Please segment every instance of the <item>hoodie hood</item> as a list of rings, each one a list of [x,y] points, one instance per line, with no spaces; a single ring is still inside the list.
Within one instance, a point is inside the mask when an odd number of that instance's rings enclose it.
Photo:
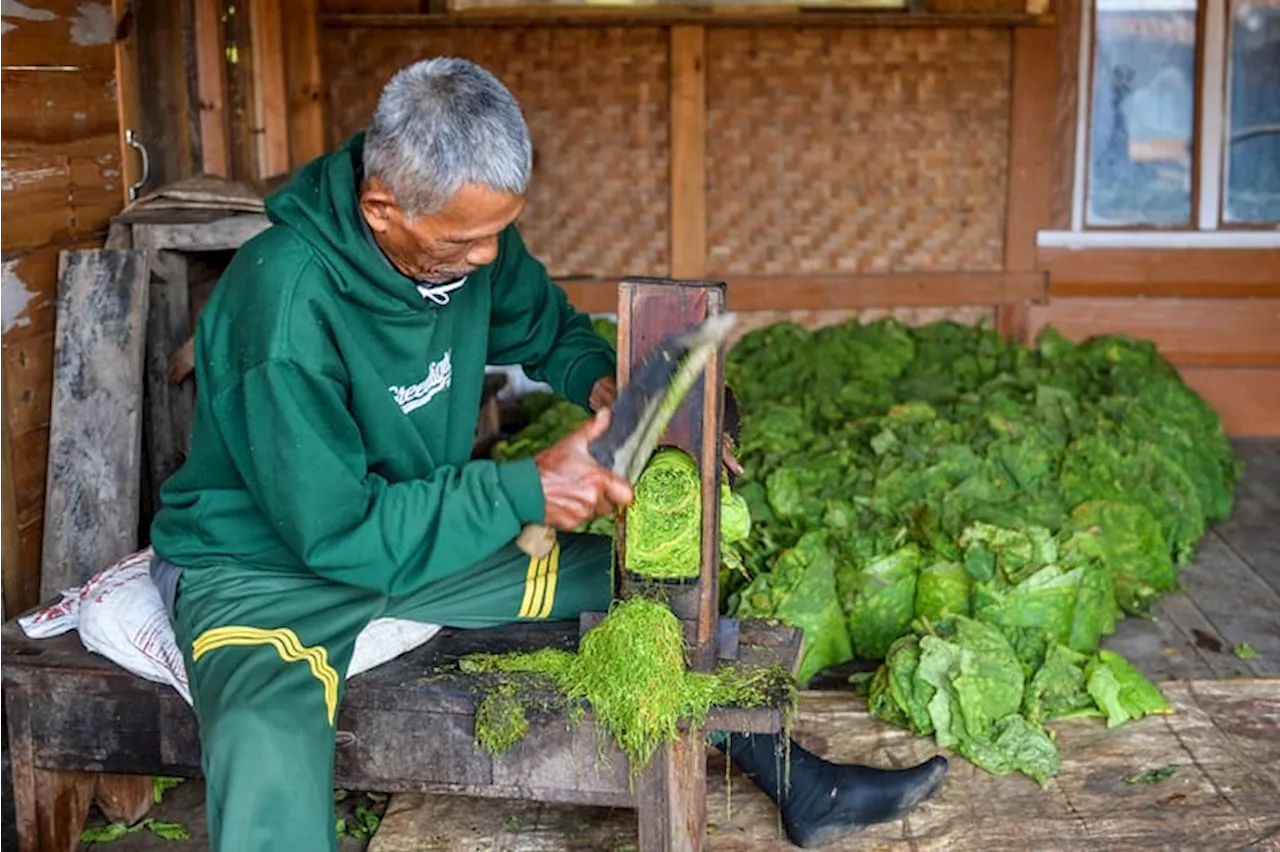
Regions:
[[[417,282],[399,272],[389,261],[374,241],[359,208],[359,187],[362,176],[363,132],[354,136],[339,148],[311,162],[298,171],[287,184],[266,199],[266,213],[271,223],[292,229],[313,247],[321,261],[333,271],[336,289],[366,307],[379,312],[398,314],[431,311],[440,302],[425,298]]]

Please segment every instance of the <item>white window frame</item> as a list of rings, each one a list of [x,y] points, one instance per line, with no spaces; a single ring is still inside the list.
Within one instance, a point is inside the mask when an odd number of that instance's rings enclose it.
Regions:
[[[1090,230],[1084,223],[1086,199],[1087,156],[1091,114],[1093,6],[1096,0],[1082,2],[1078,64],[1077,113],[1071,223],[1069,230],[1044,230],[1037,232],[1037,246],[1049,248],[1280,248],[1280,226],[1259,226],[1248,229],[1219,229],[1219,209],[1226,166],[1223,149],[1223,138],[1228,111],[1227,68],[1230,60],[1228,14],[1229,0],[1206,0],[1202,74],[1199,106],[1201,118],[1195,144],[1198,166],[1198,207],[1193,212],[1193,229],[1178,230]],[[1132,0],[1135,8],[1183,8],[1186,0]]]

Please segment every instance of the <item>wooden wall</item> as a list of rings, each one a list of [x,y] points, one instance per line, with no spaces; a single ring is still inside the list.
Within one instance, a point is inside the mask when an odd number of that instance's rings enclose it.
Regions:
[[[54,303],[59,249],[101,246],[110,217],[122,207],[124,198],[114,40],[115,20],[110,3],[79,0],[26,0],[4,6],[0,82],[4,100],[1,132],[3,181],[0,185],[0,239],[3,251],[3,326],[6,522],[5,526],[4,603],[8,615],[37,602],[54,341]],[[17,539],[16,568],[11,562],[11,541]]]
[[[617,277],[628,275],[714,276],[728,281],[731,308],[750,312],[748,328],[786,316],[814,325],[891,313],[913,323],[945,317],[996,324],[1001,304],[1021,305],[1044,292],[1030,252],[1020,267],[1006,265],[1015,29],[1005,26],[706,27],[692,24],[548,27],[544,22],[431,25],[340,16],[352,3],[323,3],[319,40],[326,109],[326,148],[364,127],[384,83],[403,66],[429,55],[461,55],[483,64],[510,86],[525,110],[535,146],[535,176],[521,226],[528,243],[582,309],[612,311]]]
[[[479,18],[467,23],[344,12],[408,13],[427,8],[420,2],[381,0],[374,9],[341,0],[323,0],[319,36],[327,108],[325,145],[331,146],[363,126],[390,74],[420,57],[451,53],[481,61],[508,84],[525,107],[537,153],[537,172],[522,226],[530,245],[584,309],[610,310],[613,278],[627,274],[710,276],[729,281],[731,306],[752,312],[751,326],[790,316],[812,325],[892,313],[912,322],[948,317],[990,323],[1027,341],[1049,323],[1072,338],[1115,331],[1151,338],[1220,412],[1233,435],[1280,434],[1280,251],[1040,250],[1036,233],[1066,224],[1074,159],[1078,0],[1054,2],[1054,26],[938,22],[925,26],[739,26],[692,23],[560,26]]]

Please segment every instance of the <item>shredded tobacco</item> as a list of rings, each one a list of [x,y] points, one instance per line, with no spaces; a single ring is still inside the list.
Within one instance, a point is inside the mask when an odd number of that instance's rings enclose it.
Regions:
[[[645,767],[658,746],[678,736],[681,722],[702,727],[712,706],[755,707],[783,703],[788,721],[795,698],[794,680],[783,670],[730,664],[711,674],[687,670],[681,625],[669,608],[661,603],[639,595],[617,602],[605,618],[583,636],[577,653],[546,649],[525,653],[468,656],[459,662],[463,671],[537,676],[537,680],[503,681],[487,689],[477,712],[476,735],[481,745],[495,754],[513,746],[528,730],[520,694],[535,696],[551,687],[567,705],[585,700],[598,722],[628,758],[633,775]]]
[[[625,562],[628,570],[638,575],[655,578],[696,578],[700,572],[701,526],[701,487],[696,462],[680,449],[666,448],[656,452],[636,484],[633,505],[628,508]]]

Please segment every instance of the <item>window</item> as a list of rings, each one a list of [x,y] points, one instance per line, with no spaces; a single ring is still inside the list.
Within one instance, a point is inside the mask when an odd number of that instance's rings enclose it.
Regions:
[[[1102,244],[1167,246],[1205,244],[1205,236],[1222,245],[1280,246],[1280,0],[1094,0],[1086,2],[1081,30],[1075,181],[1071,232],[1040,234],[1041,246],[1095,240]]]

